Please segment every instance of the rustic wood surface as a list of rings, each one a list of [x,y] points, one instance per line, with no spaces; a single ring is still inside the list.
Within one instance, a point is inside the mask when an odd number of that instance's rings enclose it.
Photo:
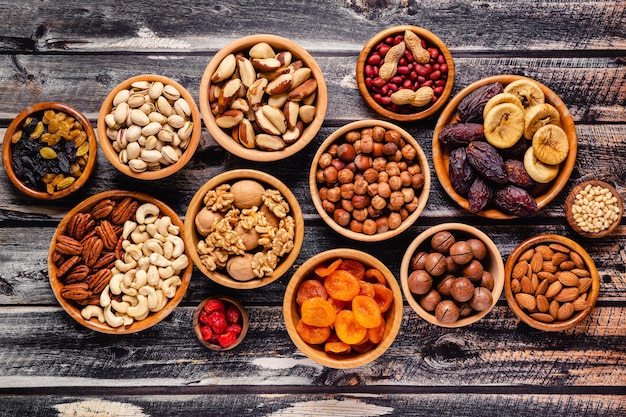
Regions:
[[[114,336],[96,333],[74,322],[56,302],[47,278],[47,251],[56,226],[67,211],[87,196],[113,188],[146,191],[146,184],[117,173],[100,153],[95,175],[78,195],[62,202],[40,203],[20,194],[2,173],[0,179],[0,416],[172,416],[176,415],[343,416],[522,416],[535,415],[626,416],[626,222],[607,238],[592,240],[575,235],[564,220],[563,204],[569,190],[585,179],[601,179],[615,185],[623,200],[626,196],[626,4],[622,1],[417,1],[411,0],[227,1],[111,2],[90,0],[50,2],[0,0],[0,141],[12,118],[33,102],[56,100],[78,107],[95,124],[99,108],[107,93],[121,80],[143,73],[156,73],[177,79],[196,99],[204,68],[219,48],[244,35],[270,32],[298,42],[314,56],[326,77],[329,96],[327,117],[316,139],[301,152],[278,164],[251,163],[229,154],[216,144],[203,126],[200,148],[186,169],[172,177],[150,183],[149,192],[172,207],[182,218],[195,191],[212,176],[231,169],[249,167],[270,172],[288,185],[300,202],[305,218],[305,244],[293,268],[278,281],[257,291],[233,291],[216,285],[196,271],[181,305],[162,323],[136,335]],[[377,31],[396,24],[414,24],[433,31],[449,46],[456,64],[455,93],[475,80],[494,74],[520,74],[536,79],[554,90],[568,107],[576,123],[579,145],[575,169],[564,191],[535,218],[496,222],[472,216],[455,205],[439,185],[431,164],[432,188],[424,213],[412,228],[382,245],[352,242],[339,236],[321,221],[308,194],[308,167],[316,147],[337,127],[358,119],[377,118],[359,95],[354,71],[361,46]],[[597,306],[585,322],[563,333],[542,333],[518,322],[502,295],[495,309],[477,324],[461,329],[441,329],[420,319],[405,302],[401,331],[389,350],[375,362],[355,369],[337,370],[323,367],[301,355],[288,337],[282,318],[282,297],[292,272],[310,256],[332,247],[354,247],[368,252],[385,262],[398,278],[403,252],[418,232],[448,220],[477,225],[495,241],[504,259],[525,238],[542,233],[558,233],[572,238],[588,250],[599,270],[601,285]],[[203,348],[194,337],[191,320],[195,306],[206,296],[222,292],[240,299],[250,312],[250,329],[244,342],[232,351],[217,353]],[[429,159],[435,118],[402,125],[419,141]]]

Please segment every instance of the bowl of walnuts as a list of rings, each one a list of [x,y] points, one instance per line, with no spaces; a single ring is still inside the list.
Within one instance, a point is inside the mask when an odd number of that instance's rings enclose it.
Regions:
[[[459,223],[446,223],[429,228],[414,239],[407,249],[402,260],[400,272],[402,289],[409,304],[420,317],[433,324],[444,327],[460,327],[470,325],[487,315],[496,304],[504,286],[504,265],[498,248],[487,235],[475,227]]]

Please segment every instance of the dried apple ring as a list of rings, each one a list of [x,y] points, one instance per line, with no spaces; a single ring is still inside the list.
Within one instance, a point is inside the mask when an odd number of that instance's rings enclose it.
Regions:
[[[336,317],[335,309],[331,303],[325,299],[320,297],[315,297],[304,301],[301,307],[301,319],[310,326],[323,327],[332,325]]]
[[[358,280],[364,279],[366,269],[364,265],[360,262],[356,260],[350,259],[345,259],[339,266],[338,270],[345,270],[349,272]]]
[[[362,295],[357,295],[352,301],[352,309],[356,321],[364,327],[369,329],[379,326],[382,319],[381,312],[376,301],[370,297]]]
[[[300,306],[307,299],[318,297],[326,299],[329,297],[323,285],[319,280],[309,279],[302,282],[298,288],[296,296],[296,301]]]
[[[296,331],[305,342],[309,344],[320,344],[326,342],[331,334],[331,330],[329,326],[319,327],[309,325],[305,323],[301,320],[299,320],[296,326]]]
[[[367,330],[369,340],[374,344],[378,344],[383,338],[386,326],[385,320],[381,316],[381,321],[378,327],[370,328]]]
[[[367,329],[358,323],[354,317],[354,313],[350,310],[343,310],[338,313],[337,314],[335,322],[335,331],[340,340],[349,344],[357,344],[363,341],[367,336]]]
[[[344,355],[348,355],[351,351],[351,345],[348,344],[341,341],[335,341],[331,342],[325,342],[324,347],[325,352],[333,354]]]
[[[360,288],[358,281],[349,271],[338,269],[331,273],[324,282],[324,287],[326,290],[330,297],[343,301],[350,301],[359,294]]]
[[[382,284],[373,284],[375,295],[374,299],[378,305],[379,309],[380,309],[381,313],[385,313],[390,307],[393,301],[393,293],[391,289]]]
[[[364,295],[373,298],[375,297],[374,286],[370,283],[362,280],[360,281],[359,282],[360,290],[359,295]]]
[[[326,277],[339,268],[343,261],[342,259],[337,259],[329,265],[328,266],[324,265],[321,265],[315,268],[315,272],[318,276],[322,277]]]

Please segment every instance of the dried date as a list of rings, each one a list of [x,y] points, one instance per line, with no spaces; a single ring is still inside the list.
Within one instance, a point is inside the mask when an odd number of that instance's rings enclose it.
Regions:
[[[493,193],[493,188],[484,180],[479,176],[477,176],[469,189],[468,193],[469,211],[475,214],[482,210],[492,201]]]
[[[525,190],[514,185],[508,185],[495,190],[494,200],[495,204],[501,209],[506,212],[521,217],[527,217],[535,215],[538,211],[537,203],[533,197]]]
[[[478,88],[462,99],[457,108],[457,113],[461,121],[466,122],[482,122],[483,118],[483,109],[488,100],[497,94],[503,92],[503,85],[497,81],[496,83],[489,84]]]
[[[479,175],[486,179],[499,184],[506,184],[508,181],[508,175],[504,161],[502,157],[495,148],[486,142],[478,141],[470,143],[467,147],[467,157],[469,162]]]
[[[531,179],[526,170],[522,161],[514,159],[509,159],[505,161],[505,165],[508,173],[508,180],[510,183],[526,189],[535,185],[535,182]]]
[[[449,168],[449,173],[448,173],[451,184],[454,190],[462,196],[466,196],[476,176],[476,172],[469,163],[467,159],[467,155],[465,147],[460,147],[450,151]]]
[[[442,144],[454,147],[460,146],[464,146],[475,140],[480,140],[484,139],[484,127],[482,123],[455,123],[453,124],[447,125],[439,132],[439,140]]]

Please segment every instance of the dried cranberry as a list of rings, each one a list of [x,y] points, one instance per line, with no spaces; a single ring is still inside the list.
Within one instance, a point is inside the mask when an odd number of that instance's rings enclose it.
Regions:
[[[215,312],[213,311],[218,311],[223,312],[225,307],[223,302],[221,300],[217,299],[211,299],[209,300],[208,300],[204,307],[204,311],[208,313]]]
[[[211,326],[202,326],[201,329],[202,336],[204,340],[209,340],[213,337],[213,333],[210,327]]]
[[[242,331],[242,326],[238,324],[234,323],[235,324],[230,324],[225,330],[226,333],[230,332],[236,334],[234,335],[239,335]]]
[[[208,313],[205,311],[201,311],[198,317],[198,319],[201,323],[206,324],[210,323],[209,322],[209,313]]]
[[[221,334],[218,339],[219,344],[224,348],[225,348],[231,345],[236,342],[237,337],[234,333],[230,332],[226,332],[228,333]]]
[[[214,332],[218,334],[223,333],[228,325],[224,313],[219,311],[215,311],[210,313],[208,319],[208,323],[211,327]]]
[[[232,324],[234,323],[238,323],[240,319],[241,315],[240,311],[237,307],[233,305],[229,305],[226,309],[225,314],[227,322]]]

